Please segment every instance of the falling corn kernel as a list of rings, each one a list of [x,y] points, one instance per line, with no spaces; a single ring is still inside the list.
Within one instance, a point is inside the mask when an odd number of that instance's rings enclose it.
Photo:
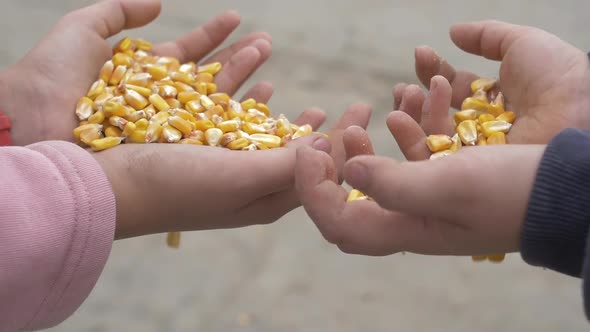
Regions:
[[[177,249],[179,248],[180,244],[181,233],[179,232],[171,232],[167,234],[167,243],[168,247],[172,248]]]

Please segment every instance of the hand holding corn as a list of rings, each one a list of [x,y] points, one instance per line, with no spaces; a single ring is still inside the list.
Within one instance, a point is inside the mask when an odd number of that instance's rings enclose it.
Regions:
[[[71,131],[78,126],[79,119],[72,112],[82,95],[86,95],[90,86],[95,82],[103,64],[112,57],[112,45],[106,39],[126,29],[131,29],[147,24],[156,18],[160,11],[160,0],[106,0],[72,12],[63,17],[44,39],[16,64],[0,74],[0,108],[13,120],[11,134],[15,145],[24,145],[44,140],[58,140],[75,141]],[[270,37],[267,33],[256,32],[243,37],[231,46],[212,53],[236,28],[241,20],[236,12],[226,12],[216,17],[178,39],[154,45],[153,50],[155,54],[171,56],[182,62],[222,63],[223,68],[214,81],[219,91],[232,95],[258,67],[264,63],[271,53]],[[273,92],[268,83],[262,83],[255,86],[247,95],[259,99],[265,99]]]

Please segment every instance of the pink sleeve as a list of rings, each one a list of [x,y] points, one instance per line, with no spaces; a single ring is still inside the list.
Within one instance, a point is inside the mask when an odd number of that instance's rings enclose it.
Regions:
[[[75,312],[92,290],[106,262],[113,242],[116,216],[114,196],[109,182],[101,167],[89,153],[74,144],[63,142],[45,142],[23,147],[0,147],[0,332],[47,328],[58,324]]]

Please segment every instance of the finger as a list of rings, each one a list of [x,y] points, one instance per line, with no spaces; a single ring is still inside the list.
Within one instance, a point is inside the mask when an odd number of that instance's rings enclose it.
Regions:
[[[389,158],[372,156],[360,156],[350,160],[344,167],[344,179],[351,185],[374,199],[382,208],[418,216],[436,216],[442,218],[450,218],[449,214],[453,209],[457,209],[457,202],[467,203],[457,197],[458,178],[454,175],[457,171],[450,166],[447,158],[434,161],[409,162],[401,163]],[[465,180],[459,187],[469,186]]]
[[[399,111],[395,111],[390,113],[386,121],[388,128],[396,141],[401,151],[404,155],[406,159],[412,161],[428,159],[430,157],[431,153],[426,144],[426,135],[423,130],[417,122],[404,112]]]
[[[375,155],[374,150],[367,132],[363,128],[356,126],[351,126],[346,129],[343,135],[343,143],[345,148],[346,158],[347,160],[352,158],[358,155]]]
[[[225,63],[229,61],[233,55],[245,47],[252,45],[255,41],[260,39],[265,40],[272,44],[272,38],[268,33],[264,32],[256,32],[248,35],[242,38],[228,47],[222,49],[216,52],[212,55],[206,59],[201,62],[204,63],[211,63],[216,62]]]
[[[313,130],[315,131],[322,126],[326,119],[326,115],[324,111],[323,111],[318,108],[310,108],[301,113],[293,122],[295,124],[300,126],[307,124],[311,125]]]
[[[444,134],[451,135],[453,128],[449,114],[452,94],[452,89],[448,81],[444,77],[437,75],[432,78],[431,80],[429,93],[423,105],[422,112],[421,126],[427,135],[438,134]]]
[[[402,100],[400,104],[399,110],[405,112],[418,122],[421,118],[422,107],[425,97],[424,92],[417,85],[413,84],[406,87],[403,94]]]
[[[348,253],[370,255],[385,255],[408,249],[408,241],[419,237],[422,224],[415,218],[384,210],[375,203],[370,201],[346,202],[347,193],[344,188],[338,185],[335,166],[327,154],[315,151],[308,148],[301,148],[297,150],[296,179],[296,189],[299,200],[310,217],[326,240],[337,245],[342,250]]]
[[[244,101],[251,98],[259,102],[264,103],[268,103],[272,96],[274,91],[272,84],[268,82],[263,81],[258,83],[249,90],[245,94],[241,101]]]
[[[403,94],[405,89],[408,85],[405,83],[400,83],[395,85],[393,90],[394,104],[394,110],[399,110],[399,108],[403,98]]]
[[[502,60],[507,51],[514,42],[532,29],[525,26],[516,25],[498,21],[489,20],[484,21],[465,23],[453,25],[450,31],[451,39],[458,47],[467,52],[493,60]]]
[[[224,66],[221,72],[218,73],[215,78],[215,82],[220,90],[232,95],[268,58],[271,52],[271,47],[268,41],[260,39],[256,41],[253,45],[245,47],[232,56],[232,57]]]
[[[93,5],[76,10],[64,17],[64,23],[68,25],[72,24],[77,25],[85,25],[97,33],[104,39],[108,38],[117,34],[124,29],[130,29],[142,26],[152,21],[159,15],[161,8],[160,0],[109,0],[99,2]]]
[[[238,13],[234,11],[228,11],[216,17],[185,35],[172,42],[166,42],[154,46],[154,52],[158,54],[170,56],[178,58],[180,62],[184,62],[193,61],[197,62],[217,47],[237,28],[240,23],[240,17]]]
[[[259,197],[287,189],[293,186],[294,182],[294,172],[296,153],[297,148],[303,146],[313,147],[315,149],[329,153],[331,147],[330,143],[324,136],[315,134],[302,137],[292,141],[285,147],[261,151],[247,152],[243,153],[234,165],[241,169],[247,168],[263,176],[245,176],[241,179],[237,179],[240,183],[239,187],[247,191],[248,197]]]
[[[445,60],[435,53],[434,49],[426,47],[420,47],[415,50],[415,65],[416,73],[421,82],[428,88],[433,76],[440,75],[447,79],[452,88],[452,99],[451,104],[454,108],[459,109],[464,99],[470,96],[472,92],[470,87],[471,83],[479,77],[472,73],[464,71],[457,71]]]

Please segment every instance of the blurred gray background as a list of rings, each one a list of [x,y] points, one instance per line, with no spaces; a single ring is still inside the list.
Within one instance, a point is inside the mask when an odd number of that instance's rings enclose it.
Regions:
[[[519,255],[511,255],[503,265],[474,264],[467,258],[437,258],[412,255],[372,258],[345,255],[322,239],[302,210],[297,209],[272,226],[235,230],[184,234],[181,250],[167,250],[162,235],[117,242],[101,279],[89,298],[70,320],[50,331],[142,331],[225,331],[454,331],[580,331],[589,329],[583,314],[580,281],[524,265]],[[152,25],[126,34],[154,41],[163,41],[188,31],[224,9],[237,8],[243,15],[242,25],[232,39],[251,31],[262,30],[272,33],[274,53],[270,60],[254,78],[273,81],[277,89],[270,108],[292,117],[308,106],[319,106],[327,110],[331,122],[352,102],[363,100],[375,106],[370,131],[378,153],[402,158],[382,121],[391,108],[391,88],[398,81],[414,81],[413,48],[425,44],[432,46],[453,64],[488,75],[494,75],[498,65],[463,53],[454,47],[448,37],[448,26],[454,22],[491,18],[542,27],[583,49],[590,49],[588,17],[590,2],[581,0],[476,1],[374,0],[361,1],[311,0],[288,1],[276,0],[209,1],[163,0],[163,13]],[[4,45],[0,50],[0,65],[10,65],[31,48],[58,19],[70,10],[94,2],[87,0],[3,0],[0,22]]]

